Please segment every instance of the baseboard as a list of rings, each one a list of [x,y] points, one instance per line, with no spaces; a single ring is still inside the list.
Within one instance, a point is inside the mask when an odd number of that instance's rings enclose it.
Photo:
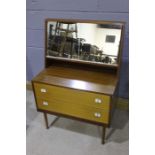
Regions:
[[[123,110],[129,110],[129,100],[127,99],[122,98],[118,98],[116,105],[117,108]],[[26,89],[28,90],[32,90],[32,83],[29,81],[27,81],[26,84]]]

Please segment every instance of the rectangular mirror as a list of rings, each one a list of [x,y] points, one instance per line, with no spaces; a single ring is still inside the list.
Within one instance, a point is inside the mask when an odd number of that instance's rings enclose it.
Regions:
[[[79,61],[84,62],[95,63],[113,65],[117,65],[118,63],[118,59],[120,48],[121,37],[122,29],[122,23],[112,22],[83,22],[67,20],[57,20],[59,21],[51,20],[47,20],[46,25],[46,57],[61,60],[61,59],[66,60]]]

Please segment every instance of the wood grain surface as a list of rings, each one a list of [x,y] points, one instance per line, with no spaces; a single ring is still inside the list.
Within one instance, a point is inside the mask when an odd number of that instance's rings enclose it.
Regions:
[[[69,115],[70,116],[74,116],[76,117],[90,120],[103,123],[108,124],[109,120],[109,111],[101,109],[88,106],[77,104],[70,104],[66,102],[62,102],[60,103],[56,101],[56,103],[53,99],[53,101],[46,99],[37,98],[38,109],[47,110],[52,112],[56,112]],[[96,118],[95,113],[99,113],[100,115],[100,117],[97,117]],[[47,102],[48,104],[49,105],[44,105],[43,102]]]
[[[92,92],[110,95],[113,95],[114,92],[117,84],[117,76],[116,74],[101,72],[97,72],[79,69],[70,68],[64,67],[51,66],[51,67],[45,69],[31,81],[36,82],[52,85],[69,88]]]
[[[71,89],[64,88],[60,87],[52,86],[38,83],[34,83],[35,93],[37,98],[41,98],[46,100],[46,99],[59,104],[64,103],[65,103],[68,105],[72,104],[75,105],[83,105],[88,106],[105,110],[109,111],[110,107],[110,97],[106,95],[102,95],[97,93],[93,93],[82,91]],[[102,103],[98,103],[97,100],[100,100],[101,102]],[[44,90],[47,92],[42,92],[42,90]]]

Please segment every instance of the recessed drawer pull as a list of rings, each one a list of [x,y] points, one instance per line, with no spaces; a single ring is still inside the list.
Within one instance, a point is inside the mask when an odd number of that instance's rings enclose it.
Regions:
[[[100,118],[101,117],[101,113],[97,112],[95,112],[94,115],[95,117]]]
[[[102,103],[102,100],[98,98],[95,98],[95,103],[100,103],[98,104]]]
[[[48,104],[48,102],[44,101],[43,100],[43,105],[47,106]]]
[[[39,90],[43,93],[46,93],[47,92],[46,89],[42,88]]]

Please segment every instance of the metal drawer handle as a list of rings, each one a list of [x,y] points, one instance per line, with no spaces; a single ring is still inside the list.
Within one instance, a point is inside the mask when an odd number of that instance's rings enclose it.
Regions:
[[[48,102],[44,101],[43,100],[43,105],[47,106],[48,104]]]
[[[95,112],[94,115],[95,117],[100,118],[101,117],[101,113],[97,112]]]
[[[98,98],[95,98],[95,103],[100,103],[98,104],[102,103],[102,100]]]
[[[46,89],[42,88],[39,90],[43,93],[46,93],[47,92]]]

